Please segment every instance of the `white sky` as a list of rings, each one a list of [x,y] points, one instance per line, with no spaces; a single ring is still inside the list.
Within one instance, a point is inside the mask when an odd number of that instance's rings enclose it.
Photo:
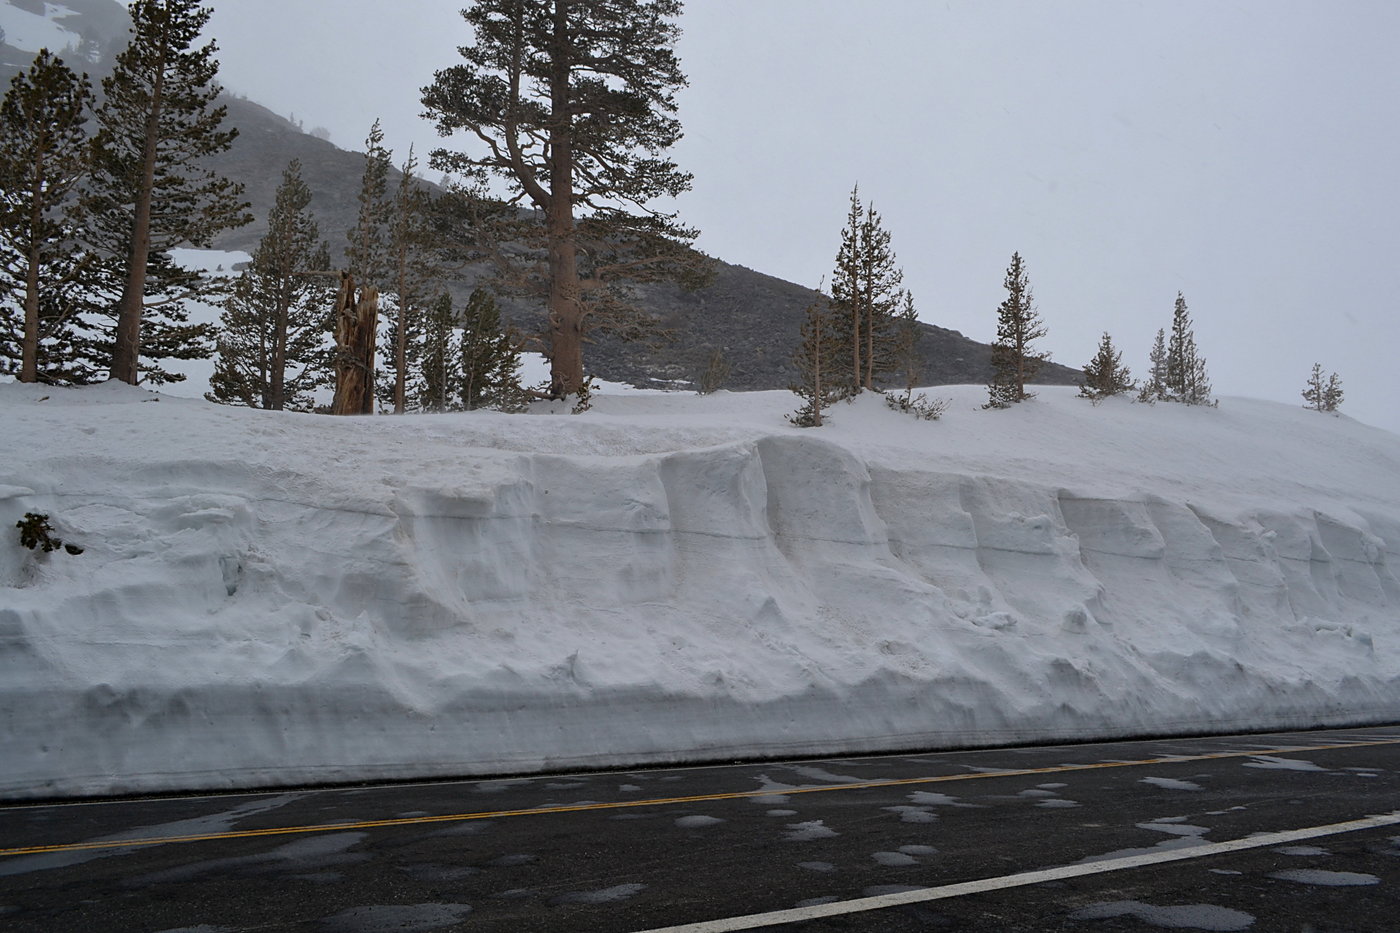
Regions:
[[[1400,433],[1393,369],[1400,333],[1392,271],[1400,241],[1400,136],[1393,103],[1400,98],[1400,4],[1388,0],[881,0],[688,0],[678,52],[691,83],[679,102],[687,136],[673,155],[697,180],[679,204],[683,220],[702,229],[699,247],[726,260],[814,287],[830,270],[852,184],[882,212],[923,319],[987,342],[992,338],[1004,270],[1014,249],[1025,257],[1055,361],[1078,367],[1090,358],[1107,329],[1139,376],[1156,329],[1168,326],[1177,289],[1185,293],[1216,391],[1296,403],[1314,360],[1344,379],[1347,414]],[[413,141],[421,154],[439,142],[420,112],[419,91],[469,38],[458,0],[216,0],[211,32],[219,40],[224,84],[355,149],[377,116],[400,160]]]

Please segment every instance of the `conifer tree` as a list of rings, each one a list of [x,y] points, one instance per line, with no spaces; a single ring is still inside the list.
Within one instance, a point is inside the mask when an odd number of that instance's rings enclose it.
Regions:
[[[1023,261],[1018,252],[1013,255],[1004,280],[1004,287],[1008,294],[999,307],[997,333],[992,349],[993,376],[988,386],[989,396],[988,408],[1005,408],[1032,397],[1025,387],[1036,374],[1041,363],[1048,359],[1048,354],[1035,351],[1032,346],[1035,340],[1045,336],[1047,331],[1033,304],[1033,296]]]
[[[1205,360],[1199,355],[1184,296],[1179,291],[1174,308],[1172,330],[1167,349],[1165,383],[1167,399],[1191,405],[1210,404],[1211,387],[1206,374]]]
[[[455,330],[456,317],[450,294],[445,291],[427,306],[423,319],[422,359],[417,396],[418,405],[423,411],[442,412],[454,409],[458,403],[461,381],[461,358]]]
[[[1305,389],[1302,394],[1307,407],[1322,412],[1336,412],[1343,399],[1340,376],[1334,372],[1324,382],[1321,363],[1315,363]]]
[[[272,410],[309,410],[314,404],[313,391],[331,381],[326,329],[334,290],[328,245],[321,240],[317,223],[308,209],[313,195],[301,175],[301,163],[294,159],[284,172],[268,220],[268,230],[224,303],[215,368],[206,397],[212,401]]]
[[[113,292],[118,295],[111,339],[110,378],[134,384],[143,379],[155,383],[182,379],[161,370],[158,360],[207,357],[210,351],[208,326],[190,325],[182,300],[210,290],[212,282],[176,264],[167,251],[181,245],[207,247],[215,234],[250,221],[240,187],[203,166],[204,159],[230,148],[237,131],[221,129],[227,108],[213,105],[221,89],[215,82],[218,66],[215,43],[193,48],[212,11],[193,0],[135,0],[131,5],[131,42],[118,56],[112,74],[103,81],[103,100],[96,112],[99,129],[94,144],[94,172],[86,203],[94,244],[109,257]],[[147,316],[148,298],[158,310]]]
[[[806,403],[803,407],[786,418],[799,427],[821,427],[824,421],[823,412],[846,394],[842,385],[831,380],[830,373],[837,358],[844,356],[847,348],[843,339],[843,325],[849,320],[844,312],[834,309],[826,296],[822,296],[808,305],[800,331],[800,342],[792,359],[799,379],[788,388]]]
[[[461,379],[459,395],[463,408],[470,411],[485,407],[513,410],[522,403],[517,373],[520,363],[519,337],[512,329],[503,326],[494,296],[483,289],[475,289],[470,297],[463,314],[463,327],[460,346],[460,367]]]
[[[860,273],[862,293],[860,303],[864,314],[865,368],[861,383],[862,388],[874,391],[877,377],[886,375],[897,368],[900,338],[897,318],[899,305],[905,294],[901,290],[903,272],[895,263],[895,255],[891,247],[891,234],[883,227],[882,218],[872,204],[867,209],[861,224],[860,247],[861,268]]]
[[[400,415],[406,410],[410,373],[417,364],[421,351],[424,305],[433,280],[441,273],[432,259],[433,232],[430,217],[432,202],[429,192],[421,185],[415,157],[412,148],[401,170],[400,181],[389,204],[389,220],[387,231],[389,270],[388,288],[394,299],[384,344],[388,351],[384,368],[392,378],[385,382],[380,396],[390,402],[395,413]]]
[[[387,227],[390,221],[391,205],[388,195],[388,179],[392,164],[392,153],[384,147],[380,122],[376,119],[366,140],[365,166],[362,174],[356,223],[347,233],[346,264],[334,310],[336,343],[334,361],[336,391],[332,409],[335,414],[372,414],[377,390],[375,372],[380,292],[386,288],[391,275]]]
[[[1134,386],[1129,369],[1121,364],[1121,354],[1113,345],[1110,335],[1106,331],[1102,336],[1098,351],[1092,360],[1083,367],[1084,378],[1079,387],[1079,395],[1096,403],[1105,398],[1130,391]]]
[[[90,349],[81,333],[82,294],[94,288],[93,258],[80,247],[71,196],[88,169],[88,143],[84,127],[94,97],[86,75],[79,77],[45,49],[38,53],[28,71],[15,74],[0,106],[0,372],[11,373],[22,382],[87,382],[95,373]]]
[[[883,226],[882,218],[873,206],[861,205],[857,187],[852,190],[846,225],[843,229],[832,282],[832,301],[839,314],[841,340],[847,344],[849,364],[842,362],[832,372],[834,385],[838,379],[845,379],[844,391],[851,396],[862,389],[874,390],[878,378],[898,369],[899,339],[897,310],[902,299],[902,270],[897,267],[889,233]]]
[[[865,208],[860,200],[857,186],[852,188],[846,221],[841,231],[841,239],[831,284],[831,300],[837,337],[846,351],[828,361],[826,367],[828,381],[849,397],[859,392],[863,370],[863,356],[865,341],[861,338],[865,316],[861,303],[863,292],[861,285],[861,252],[860,237]]]
[[[1167,399],[1167,354],[1165,330],[1160,328],[1156,335],[1152,349],[1149,355],[1149,374],[1143,383],[1139,392],[1138,401],[1150,403]]]
[[[391,272],[389,228],[393,212],[393,204],[389,194],[389,178],[392,168],[392,151],[384,147],[380,121],[375,119],[366,139],[365,163],[357,196],[358,208],[355,225],[347,231],[346,261],[348,271],[360,285],[372,285],[382,291],[390,287]]]
[[[708,262],[685,247],[696,234],[650,204],[690,189],[691,177],[663,155],[681,136],[674,93],[686,83],[674,51],[681,0],[527,0],[478,0],[462,13],[474,34],[474,44],[460,49],[464,62],[440,71],[422,93],[425,109],[444,137],[463,129],[476,152],[434,151],[431,166],[485,183],[488,176],[503,179],[513,190],[512,202],[527,201],[539,214],[524,217],[512,211],[505,221],[528,226],[531,250],[495,255],[533,273],[509,279],[524,285],[534,278],[547,282],[546,354],[551,366],[550,396],[561,398],[584,387],[583,341],[590,329],[626,333],[643,312],[616,285],[628,281],[684,278],[705,269]]]
[[[1326,411],[1333,412],[1337,411],[1344,398],[1341,381],[1337,373],[1333,372],[1330,376],[1324,394],[1324,407]]]

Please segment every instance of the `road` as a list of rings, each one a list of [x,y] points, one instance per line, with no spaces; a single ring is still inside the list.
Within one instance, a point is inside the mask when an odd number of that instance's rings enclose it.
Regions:
[[[221,933],[234,930],[417,931],[634,933],[678,927],[690,933],[743,929],[778,931],[1012,931],[1243,930],[1327,933],[1400,930],[1400,727],[921,754],[491,780],[0,808],[0,930]]]

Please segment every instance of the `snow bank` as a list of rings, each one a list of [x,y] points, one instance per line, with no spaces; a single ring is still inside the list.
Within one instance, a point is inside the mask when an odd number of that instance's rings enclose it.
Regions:
[[[1217,409],[1087,403],[1058,388],[1008,412],[980,411],[981,388],[935,389],[952,402],[942,422],[915,422],[870,399],[835,409],[831,428],[803,432],[782,421],[796,400],[786,393],[601,397],[586,416],[473,414],[342,419],[230,409],[111,384],[70,391],[0,384],[0,611],[0,797],[29,797],[441,775],[1216,730],[1336,725],[1400,719],[1400,438],[1339,417],[1233,398]],[[27,511],[49,513],[58,535],[87,549],[80,556],[22,550],[12,526]]]

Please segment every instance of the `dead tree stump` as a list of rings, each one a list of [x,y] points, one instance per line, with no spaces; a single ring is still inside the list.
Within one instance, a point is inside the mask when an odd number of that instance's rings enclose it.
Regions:
[[[374,409],[374,367],[378,306],[378,290],[373,286],[367,285],[357,291],[353,275],[348,272],[341,272],[341,284],[335,307],[335,363],[336,385],[331,413],[339,415],[354,414],[372,414]]]

